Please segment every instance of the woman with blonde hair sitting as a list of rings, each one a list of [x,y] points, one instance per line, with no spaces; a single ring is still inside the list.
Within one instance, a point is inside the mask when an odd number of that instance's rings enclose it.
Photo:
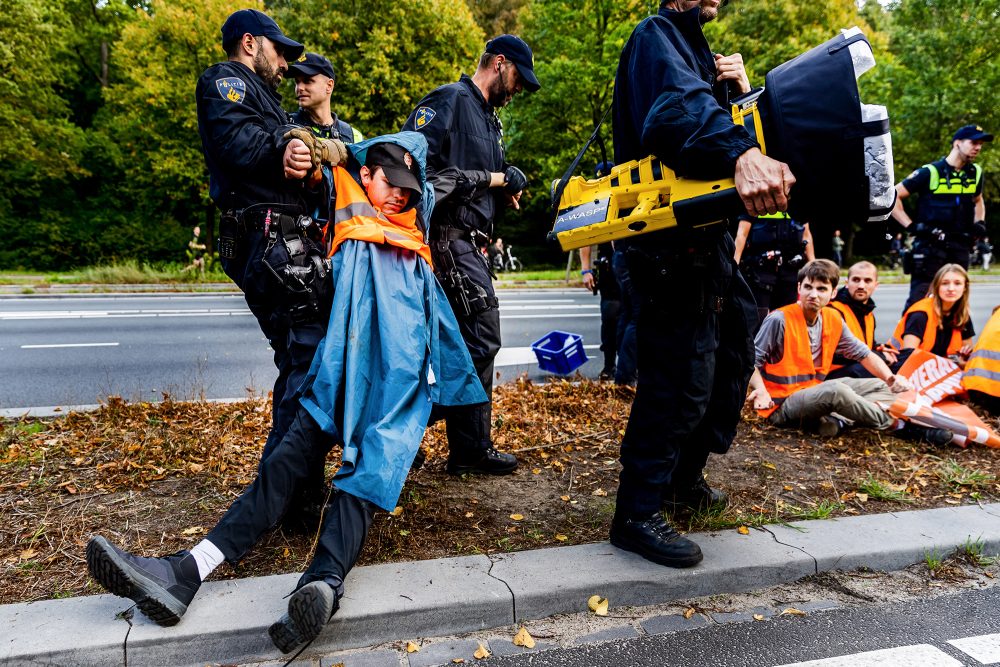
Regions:
[[[897,325],[891,340],[892,344],[903,351],[897,364],[902,364],[909,355],[907,350],[921,349],[939,356],[952,358],[963,368],[972,350],[972,340],[975,335],[969,309],[969,279],[967,271],[959,264],[950,263],[941,267],[934,276],[927,296],[913,304],[905,313]]]

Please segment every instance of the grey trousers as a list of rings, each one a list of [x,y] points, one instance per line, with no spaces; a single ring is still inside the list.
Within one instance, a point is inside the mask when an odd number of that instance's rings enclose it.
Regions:
[[[875,401],[893,402],[894,394],[882,380],[875,378],[842,378],[827,381],[792,394],[782,404],[769,418],[770,423],[780,426],[798,425],[806,421],[813,421],[823,416],[833,414],[851,421],[857,425],[882,430],[890,428],[894,420]]]

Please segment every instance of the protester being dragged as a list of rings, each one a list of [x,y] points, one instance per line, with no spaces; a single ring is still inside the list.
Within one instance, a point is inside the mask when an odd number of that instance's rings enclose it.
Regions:
[[[897,423],[877,402],[892,403],[895,394],[913,389],[907,379],[892,372],[882,359],[850,331],[837,311],[825,307],[830,301],[839,280],[839,268],[830,260],[820,259],[808,263],[799,272],[799,297],[797,303],[775,310],[766,317],[755,338],[756,361],[747,399],[761,416],[777,426],[816,428],[822,437],[837,436],[849,423],[889,432]],[[824,382],[832,364],[835,353],[862,364],[875,377],[869,378],[846,378]],[[928,429],[907,423],[894,434],[944,445],[951,441],[953,434],[945,429]]]
[[[895,328],[890,344],[901,350],[896,366],[903,365],[911,349],[921,349],[943,357],[949,357],[961,366],[965,365],[972,350],[972,342],[975,332],[969,310],[969,283],[967,271],[960,265],[952,263],[943,265],[933,277],[927,296],[913,304],[906,312]]]
[[[433,192],[425,187],[426,142],[420,134],[403,132],[351,145],[349,166],[332,169],[336,198],[330,269],[335,286],[331,319],[298,397],[300,404],[291,427],[271,455],[263,460],[257,478],[202,541],[191,549],[158,559],[133,556],[95,535],[86,547],[89,573],[111,593],[134,600],[141,611],[162,626],[177,624],[204,580],[222,561],[238,562],[291,507],[294,490],[336,441],[343,445],[342,465],[335,477],[312,561],[288,599],[287,613],[268,628],[271,640],[285,653],[315,638],[338,609],[345,578],[359,556],[376,507],[393,510],[426,427],[432,405],[484,404],[487,399],[446,298],[432,271],[430,249],[424,241],[425,217],[414,208],[420,202],[428,215]]]
[[[862,341],[891,366],[896,361],[897,351],[889,344],[876,346],[874,342],[876,323],[874,312],[876,306],[872,296],[879,284],[877,268],[870,262],[862,261],[852,265],[849,269],[846,285],[840,288],[828,306],[838,311],[844,319],[844,323],[855,337]],[[871,377],[870,373],[860,364],[835,353],[832,368],[826,379],[835,379],[841,377]]]

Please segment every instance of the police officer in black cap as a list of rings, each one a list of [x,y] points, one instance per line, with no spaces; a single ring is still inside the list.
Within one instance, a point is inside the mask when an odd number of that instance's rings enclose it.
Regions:
[[[362,140],[362,135],[332,112],[331,99],[335,84],[335,72],[332,63],[320,54],[308,52],[299,60],[288,66],[287,75],[294,78],[296,99],[299,104],[299,109],[291,115],[292,122],[310,128],[318,137],[338,139],[348,144]]]
[[[936,272],[946,263],[956,263],[968,269],[971,248],[976,239],[986,235],[983,190],[983,169],[974,163],[985,142],[993,141],[993,136],[976,125],[967,125],[958,129],[953,136],[952,149],[946,157],[917,169],[896,186],[897,199],[892,216],[915,236],[914,246],[909,256],[911,279],[910,295],[903,309],[904,313],[915,302],[925,297]],[[901,201],[913,194],[920,194],[915,222],[905,211]]]
[[[434,184],[437,200],[431,221],[430,242],[436,271],[457,316],[462,333],[488,397],[492,391],[494,359],[501,346],[498,302],[493,289],[490,269],[481,250],[489,244],[497,211],[502,206],[519,207],[518,202],[527,182],[523,172],[506,161],[501,122],[496,112],[524,89],[535,92],[540,86],[533,70],[533,55],[529,46],[515,35],[501,35],[489,41],[473,76],[462,75],[458,82],[441,86],[422,98],[401,129],[420,131],[428,141],[428,179]],[[491,403],[483,406],[453,408],[434,414],[445,418],[450,453],[447,468],[449,474],[482,473],[502,475],[512,473],[518,464],[514,455],[498,452],[491,443]]]
[[[307,372],[329,317],[329,296],[320,294],[317,287],[328,283],[307,258],[317,250],[308,233],[310,219],[303,217],[323,199],[322,190],[299,178],[289,178],[289,165],[311,167],[314,158],[336,163],[347,150],[332,141],[307,143],[286,137],[292,128],[277,91],[288,63],[301,56],[304,46],[286,37],[275,22],[261,11],[246,9],[231,14],[222,27],[222,43],[229,60],[210,66],[198,80],[196,91],[199,132],[210,177],[210,195],[222,213],[219,230],[219,251],[222,267],[244,293],[248,305],[272,347],[278,372],[273,391],[272,425],[261,459],[268,457],[291,424],[298,403],[294,393]],[[322,459],[315,463],[316,477],[301,490],[302,500],[295,506],[320,503],[325,492]]]

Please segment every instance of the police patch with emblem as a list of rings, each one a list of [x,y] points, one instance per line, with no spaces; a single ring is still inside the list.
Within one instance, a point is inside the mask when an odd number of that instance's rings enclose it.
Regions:
[[[436,112],[432,109],[428,107],[421,107],[417,109],[414,122],[415,128],[419,130],[431,122],[436,115]]]
[[[228,77],[216,80],[217,89],[222,97],[231,102],[238,103],[242,103],[246,96],[246,84],[242,79],[235,77]]]

